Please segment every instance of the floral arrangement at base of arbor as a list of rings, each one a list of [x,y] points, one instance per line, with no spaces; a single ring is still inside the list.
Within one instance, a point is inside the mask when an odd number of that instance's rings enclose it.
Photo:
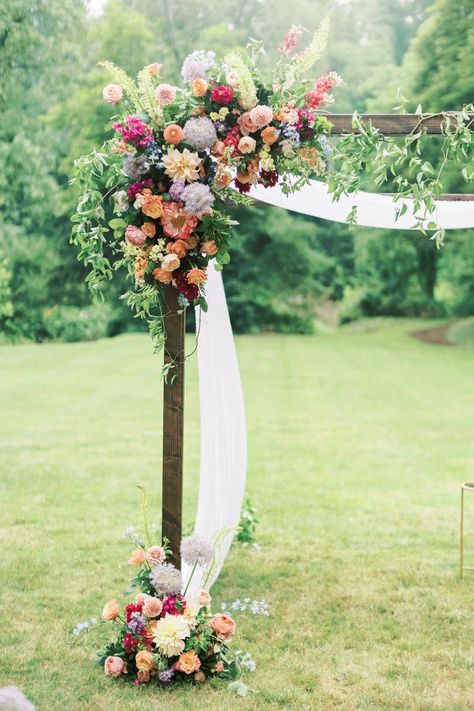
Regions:
[[[113,135],[100,151],[76,160],[76,179],[82,189],[75,216],[72,239],[80,248],[79,256],[92,270],[88,277],[89,287],[97,293],[116,268],[126,268],[134,285],[125,296],[133,311],[147,319],[158,346],[163,340],[164,286],[172,283],[179,293],[179,305],[199,304],[206,310],[205,290],[208,266],[213,259],[218,270],[229,262],[229,236],[234,222],[228,214],[228,204],[250,204],[247,194],[254,183],[270,187],[280,183],[285,191],[294,191],[325,171],[330,123],[317,109],[332,104],[331,91],[342,82],[334,71],[311,81],[304,78],[324,50],[328,33],[328,20],[323,22],[305,49],[294,52],[304,30],[293,25],[279,47],[280,60],[274,64],[272,80],[265,82],[257,68],[257,59],[264,53],[260,42],[250,42],[248,57],[233,51],[219,61],[213,51],[195,50],[184,61],[181,72],[185,88],[174,86],[162,80],[162,67],[158,62],[144,67],[135,82],[114,64],[104,62],[114,81],[103,89],[104,100],[122,111],[111,120]]]

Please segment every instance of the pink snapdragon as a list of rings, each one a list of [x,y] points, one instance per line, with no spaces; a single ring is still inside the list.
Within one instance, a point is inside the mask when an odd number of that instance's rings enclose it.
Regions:
[[[291,27],[285,36],[281,44],[278,48],[279,52],[288,57],[292,54],[292,52],[299,40],[301,36],[303,31],[301,26],[292,25]]]
[[[320,105],[329,106],[334,103],[334,99],[330,93],[335,87],[341,86],[343,82],[340,76],[335,72],[331,72],[325,73],[314,83],[313,89],[306,94],[306,106],[312,109],[317,109]]]
[[[115,123],[112,127],[115,131],[122,134],[122,140],[127,143],[130,143],[136,147],[148,145],[153,139],[151,128],[148,125],[138,118],[134,116],[127,116],[125,123]]]

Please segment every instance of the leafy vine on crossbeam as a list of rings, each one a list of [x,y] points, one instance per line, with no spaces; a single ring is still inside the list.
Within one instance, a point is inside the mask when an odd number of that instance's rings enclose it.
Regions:
[[[237,223],[229,216],[228,203],[251,205],[248,193],[255,183],[269,188],[279,183],[284,193],[297,191],[314,178],[324,179],[335,196],[359,189],[366,174],[371,173],[378,187],[390,180],[394,185],[401,215],[405,209],[402,198],[414,197],[419,229],[435,232],[432,238],[440,245],[443,235],[431,218],[435,199],[440,193],[443,168],[453,158],[467,181],[474,175],[472,138],[467,111],[443,113],[443,162],[438,172],[421,157],[424,115],[413,133],[401,143],[384,137],[369,123],[354,115],[354,132],[342,137],[334,148],[329,144],[331,125],[327,110],[333,101],[332,91],[344,83],[335,72],[326,72],[313,82],[305,78],[325,49],[330,25],[326,18],[302,51],[294,52],[306,30],[293,25],[278,48],[281,57],[274,65],[271,81],[265,83],[257,64],[264,51],[260,42],[250,41],[247,56],[232,51],[219,62],[212,51],[197,50],[185,58],[181,73],[186,89],[161,81],[162,66],[156,63],[145,66],[139,73],[136,81],[110,62],[102,62],[114,81],[103,89],[104,101],[122,108],[107,127],[115,133],[101,149],[76,160],[74,181],[80,194],[73,218],[72,240],[79,248],[78,258],[89,268],[87,283],[96,300],[102,298],[102,289],[117,268],[127,270],[132,287],[123,296],[136,317],[146,319],[157,351],[164,345],[165,286],[171,284],[178,290],[181,309],[193,303],[207,309],[205,288],[209,263],[213,260],[218,271],[230,262],[231,230]],[[353,210],[347,220],[355,225],[357,217]]]

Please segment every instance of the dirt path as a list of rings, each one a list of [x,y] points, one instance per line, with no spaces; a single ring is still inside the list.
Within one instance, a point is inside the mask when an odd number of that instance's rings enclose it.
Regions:
[[[441,345],[450,346],[455,345],[446,338],[446,334],[451,324],[446,324],[441,326],[409,332],[411,336],[423,342]]]

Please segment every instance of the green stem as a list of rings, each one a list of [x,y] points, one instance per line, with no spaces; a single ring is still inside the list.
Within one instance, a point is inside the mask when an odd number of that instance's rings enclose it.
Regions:
[[[190,575],[184,591],[183,596],[185,596],[190,584],[191,580],[193,576],[197,566],[197,562],[195,562]]]

